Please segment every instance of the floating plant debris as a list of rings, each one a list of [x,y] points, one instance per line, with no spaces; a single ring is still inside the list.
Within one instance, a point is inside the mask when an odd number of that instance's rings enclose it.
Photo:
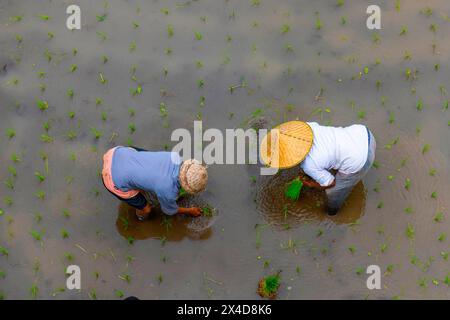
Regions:
[[[258,287],[257,292],[262,298],[275,299],[277,296],[280,285],[281,278],[280,275],[281,271],[280,271],[275,274],[267,276],[261,279],[258,283]]]

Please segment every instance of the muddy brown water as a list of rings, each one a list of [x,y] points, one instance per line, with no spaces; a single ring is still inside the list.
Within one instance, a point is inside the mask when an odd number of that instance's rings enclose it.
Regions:
[[[88,1],[77,1],[82,10],[82,31],[68,31],[65,27],[67,1],[0,0],[0,181],[0,246],[9,252],[0,256],[0,296],[7,299],[116,299],[119,292],[148,299],[255,298],[259,278],[282,269],[279,299],[334,299],[449,298],[448,282],[450,161],[450,111],[445,109],[450,81],[450,3],[445,0],[415,1],[400,0],[399,11],[393,1],[377,1],[382,10],[382,30],[375,32],[365,28],[366,10],[371,1],[348,1],[340,8],[331,1],[261,1],[258,6],[249,1]],[[259,176],[258,166],[214,165],[209,168],[209,186],[200,198],[217,209],[220,214],[200,237],[195,231],[201,229],[186,218],[175,218],[168,230],[161,214],[140,225],[133,218],[132,213],[104,190],[99,177],[102,154],[113,145],[128,143],[156,151],[175,145],[170,140],[172,129],[193,127],[193,120],[202,117],[204,128],[238,128],[254,113],[265,117],[270,125],[296,118],[334,125],[367,124],[377,138],[377,169],[372,170],[354,192],[340,215],[331,219],[323,214],[319,195],[304,193],[298,204],[289,203],[280,195],[291,171],[270,178]],[[82,271],[82,290],[66,291],[64,269],[70,264],[78,264]],[[370,264],[379,264],[383,274],[381,290],[367,290],[365,268]],[[48,110],[40,111],[35,100],[48,101]],[[238,86],[244,78],[248,86],[230,91],[230,86]],[[169,115],[161,117],[160,104],[164,103]],[[142,93],[132,96],[130,91],[141,85]],[[128,217],[128,229],[124,230],[121,218]],[[316,29],[317,11],[323,26]],[[45,176],[43,183],[36,178],[36,171]],[[173,37],[168,37],[168,25],[173,25]],[[135,123],[136,131],[132,133],[128,124]],[[289,25],[289,31],[282,34],[283,25]],[[95,140],[94,129],[102,134]],[[196,30],[204,36],[196,40]],[[38,15],[49,15],[47,22]],[[95,18],[105,14],[104,22]],[[16,23],[14,16],[24,16]],[[407,33],[399,35],[405,25]],[[204,107],[198,104],[205,97]]]

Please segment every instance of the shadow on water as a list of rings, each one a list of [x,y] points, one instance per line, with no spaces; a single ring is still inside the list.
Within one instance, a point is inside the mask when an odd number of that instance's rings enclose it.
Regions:
[[[119,213],[116,222],[116,226],[119,234],[128,239],[130,237],[137,240],[151,239],[164,239],[168,241],[180,241],[186,238],[193,240],[205,240],[210,238],[212,234],[212,226],[218,218],[218,211],[214,209],[210,217],[203,216],[196,218],[176,215],[170,216],[164,214],[158,205],[154,206],[148,220],[144,221],[139,221],[136,217],[134,208],[122,202],[119,206]],[[200,199],[187,197],[180,200],[178,204],[185,207],[194,206],[204,207],[207,205]]]
[[[354,223],[363,215],[365,207],[366,192],[363,183],[359,182],[350,195],[341,209],[336,216],[331,217],[326,214],[326,197],[325,192],[311,189],[304,187],[298,200],[294,201],[286,198],[285,191],[289,182],[301,173],[301,169],[295,168],[288,170],[284,170],[273,176],[264,176],[258,181],[256,199],[257,209],[271,225],[292,227],[309,222],[333,222],[337,224],[347,224]]]

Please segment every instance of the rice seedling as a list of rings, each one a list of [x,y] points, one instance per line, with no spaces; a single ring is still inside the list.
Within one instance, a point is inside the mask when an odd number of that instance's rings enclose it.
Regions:
[[[441,211],[437,212],[433,219],[435,223],[436,222],[438,223],[443,221],[443,213],[444,212]]]
[[[167,16],[167,14],[168,16],[170,12],[168,8],[162,8],[161,7],[160,12]]]
[[[136,131],[136,125],[132,122],[131,121],[128,125],[128,127],[131,135],[132,134]]]
[[[47,122],[44,122],[43,126],[42,126],[45,131],[48,132],[51,128],[51,122],[49,121],[45,121]]]
[[[208,205],[205,206],[201,208],[202,216],[208,217],[212,217],[214,214],[215,209],[212,207]]]
[[[363,267],[358,267],[355,269],[355,273],[359,276],[360,276],[365,273],[365,268]]]
[[[20,163],[22,160],[19,155],[15,154],[17,153],[12,153],[10,157],[11,161],[14,163]]]
[[[46,192],[42,190],[38,190],[35,194],[39,200],[40,199],[41,201],[45,200],[46,193],[44,193]]]
[[[39,289],[36,284],[35,285],[34,283],[30,289],[30,294],[32,299],[36,299],[38,297],[39,293]]]
[[[426,16],[427,17],[431,17],[433,15],[433,11],[432,8],[427,6],[427,7],[424,8],[420,10],[420,13]]]
[[[40,139],[40,140],[45,143],[50,143],[54,141],[54,138],[50,136],[47,134],[41,134]]]
[[[410,52],[409,51],[405,51],[404,54],[403,59],[406,60],[411,60],[412,58],[412,56]]]
[[[381,37],[378,32],[374,32],[372,35],[372,39],[373,43],[377,44],[380,43],[381,39]]]
[[[9,18],[9,20],[16,23],[22,21],[24,17],[23,15],[15,15],[17,16],[13,16]]]
[[[286,24],[285,24],[281,27],[280,32],[281,34],[285,34],[289,32],[290,30],[290,26]]]
[[[65,252],[64,254],[64,258],[69,262],[70,262],[74,261],[74,257],[72,253],[68,252]]]
[[[300,195],[301,190],[303,186],[303,182],[298,178],[295,179],[289,183],[285,191],[285,194],[286,198],[291,199],[289,200],[297,201]]]
[[[163,217],[163,218],[161,222],[161,226],[164,226],[165,227],[167,232],[172,228],[172,223],[171,218],[164,216]]]
[[[102,22],[105,21],[105,20],[107,16],[108,15],[104,14],[102,15],[96,15],[96,18],[98,22]]]
[[[46,178],[43,174],[38,171],[36,171],[35,174],[36,177],[40,183],[44,182]]]
[[[30,233],[33,238],[37,241],[41,242],[42,240],[42,235],[43,237],[42,233],[35,230],[31,230]]]
[[[280,247],[284,250],[289,250],[293,252],[295,254],[297,254],[297,241],[292,239],[290,236],[289,239],[285,242],[287,243],[281,243]]]
[[[97,31],[97,34],[101,41],[106,41],[107,39],[107,34],[104,32]]]
[[[0,254],[3,256],[9,256],[9,252],[8,249],[4,248],[5,247],[0,246]]]
[[[428,151],[429,153],[429,151],[431,147],[429,144],[425,144],[422,149],[422,154],[426,154]]]
[[[437,25],[433,23],[432,23],[429,28],[431,32],[432,31],[434,33],[438,32],[437,31]]]
[[[406,35],[408,32],[408,27],[406,26],[402,26],[400,33],[400,35]]]
[[[408,214],[412,214],[414,211],[415,210],[411,207],[406,207],[404,210],[404,212]]]
[[[156,277],[156,279],[158,283],[158,285],[161,285],[163,281],[163,276],[164,275],[160,274]]]
[[[48,21],[52,18],[50,16],[42,14],[38,15],[39,18],[44,21]]]
[[[450,254],[449,252],[445,252],[443,251],[441,252],[440,253],[441,257],[446,261],[448,261],[448,259]]]
[[[448,286],[450,286],[450,274],[446,276],[443,282]]]
[[[438,238],[438,241],[442,242],[445,241],[446,237],[446,234],[445,233],[441,233]]]
[[[275,299],[277,295],[280,285],[281,278],[280,275],[281,271],[279,271],[275,274],[264,277],[263,278],[259,280],[258,284],[257,293],[263,298]]]
[[[72,88],[69,88],[67,91],[67,96],[71,99],[73,99],[74,95],[74,92]]]
[[[174,34],[174,29],[172,25],[168,25],[167,28],[167,34],[169,38],[172,38]]]
[[[392,124],[395,122],[395,117],[394,113],[390,111],[389,114],[389,123]]]
[[[127,241],[128,245],[133,245],[135,240],[134,237],[130,236],[127,238]]]
[[[427,288],[428,286],[428,282],[427,278],[423,277],[424,278],[419,278],[418,282],[419,286],[423,288]]]
[[[128,274],[125,274],[117,276],[120,278],[118,279],[120,279],[128,283],[128,284],[131,283],[131,276]]]
[[[4,199],[5,206],[6,204],[8,207],[12,206],[14,202],[13,201],[12,197],[8,196],[5,196]]]
[[[169,48],[166,48],[164,52],[165,52],[166,55],[170,56],[173,52],[173,50],[172,49],[168,47]]]
[[[316,18],[316,30],[321,30],[323,26],[323,24],[320,18],[319,13],[320,12],[315,12]]]
[[[101,72],[99,74],[99,82],[104,85],[108,82],[107,80]]]
[[[75,64],[71,64],[70,69],[69,69],[71,73],[74,73],[78,68],[79,67]]]
[[[163,102],[160,103],[160,109],[159,107],[160,112],[160,116],[163,118],[166,118],[168,116],[168,112],[166,104]]]
[[[437,197],[437,192],[435,191],[434,190],[431,194],[431,198],[434,199],[438,198]]]
[[[44,111],[48,109],[49,107],[49,105],[47,101],[42,101],[44,100],[37,99],[36,102],[39,109],[39,110]]]
[[[115,296],[120,299],[122,299],[125,295],[123,292],[123,291],[115,289],[114,292]]]
[[[97,296],[96,291],[95,289],[91,289],[91,290],[88,294],[89,298],[92,300],[97,300]]]
[[[141,85],[139,85],[135,88],[131,88],[130,91],[132,95],[133,96],[140,95],[142,93],[142,89]]]
[[[67,230],[65,229],[61,229],[60,233],[62,238],[65,239],[69,237],[69,234]]]
[[[8,138],[10,140],[16,136],[16,131],[12,128],[7,128],[6,131],[6,135]]]
[[[336,0],[336,5],[339,7],[343,6],[345,4],[345,0]]]
[[[356,252],[356,247],[353,245],[352,245],[348,247],[348,249],[352,255]]]
[[[97,129],[93,127],[92,129],[91,127],[91,132],[96,140],[99,140],[103,135],[103,133]]]
[[[406,236],[411,240],[413,240],[415,236],[415,231],[414,227],[410,224],[408,223],[406,230]]]
[[[406,178],[405,180],[405,184],[404,186],[406,190],[409,190],[411,186],[411,182],[410,178]]]
[[[360,110],[357,115],[358,119],[362,120],[365,119],[366,115],[366,112],[364,110]]]
[[[137,46],[135,41],[134,40],[130,43],[129,50],[130,53],[135,51],[136,50],[136,46]]]

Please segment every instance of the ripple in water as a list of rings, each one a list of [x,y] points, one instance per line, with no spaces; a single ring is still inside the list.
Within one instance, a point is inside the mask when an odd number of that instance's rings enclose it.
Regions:
[[[337,215],[333,217],[328,216],[325,211],[326,201],[326,197],[325,192],[311,189],[304,187],[298,200],[293,201],[285,197],[285,191],[288,183],[302,173],[299,167],[287,170],[283,170],[273,176],[261,176],[257,183],[256,196],[257,210],[262,214],[269,224],[282,227],[292,227],[311,222],[323,222],[327,224],[333,223],[340,224],[349,224],[358,220],[364,213],[366,193],[362,182],[358,183]]]

